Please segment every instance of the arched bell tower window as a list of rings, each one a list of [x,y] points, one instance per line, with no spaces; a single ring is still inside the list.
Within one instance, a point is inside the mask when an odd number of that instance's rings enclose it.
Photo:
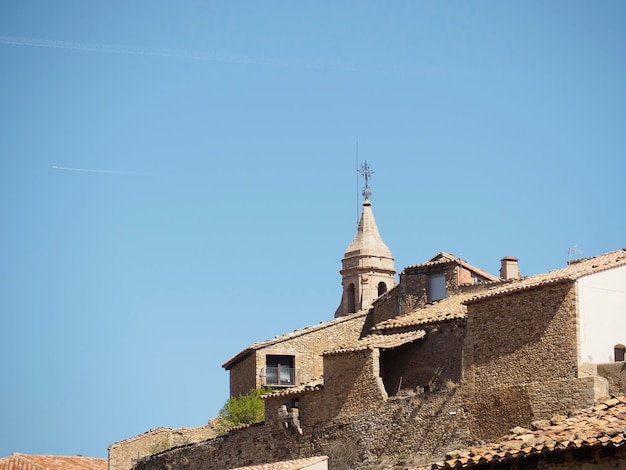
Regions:
[[[356,296],[355,298],[356,292],[355,286],[354,284],[350,284],[347,290],[348,302],[348,313],[352,313],[356,312]]]
[[[626,346],[622,345],[623,344],[619,344],[614,347],[614,361],[617,362],[622,362],[625,360],[626,350]]]
[[[385,283],[383,282],[379,282],[378,287],[378,296],[380,296],[387,292],[387,287]]]

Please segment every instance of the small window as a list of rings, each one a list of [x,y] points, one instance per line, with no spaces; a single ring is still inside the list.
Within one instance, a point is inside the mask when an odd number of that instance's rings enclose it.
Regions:
[[[378,285],[378,296],[380,296],[386,293],[387,291],[387,287],[385,283],[384,282],[380,282]]]
[[[356,312],[356,296],[355,298],[356,292],[355,286],[354,284],[350,284],[347,290],[348,302],[348,313],[352,313]]]
[[[616,345],[614,348],[614,358],[615,362],[622,362],[625,360],[626,350],[626,346],[619,344],[621,345]]]
[[[295,382],[294,356],[282,355],[267,355],[266,358],[265,381],[265,385],[272,386],[293,386]]]
[[[435,301],[440,300],[446,298],[446,283],[445,274],[441,273],[442,274],[434,274],[429,276],[429,284],[428,301]]]

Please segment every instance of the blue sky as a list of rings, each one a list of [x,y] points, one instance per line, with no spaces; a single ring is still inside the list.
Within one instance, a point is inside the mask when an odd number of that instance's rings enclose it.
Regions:
[[[108,445],[159,426],[197,426],[216,415],[228,396],[228,375],[220,365],[249,344],[332,318],[341,296],[340,260],[355,232],[357,207],[356,152],[374,168],[371,200],[381,235],[395,256],[397,271],[447,250],[496,275],[503,255],[517,255],[523,275],[564,266],[571,246],[590,256],[626,246],[624,204],[626,130],[626,4],[622,1],[341,2],[79,1],[0,1],[0,235],[0,457],[14,452],[106,456]]]

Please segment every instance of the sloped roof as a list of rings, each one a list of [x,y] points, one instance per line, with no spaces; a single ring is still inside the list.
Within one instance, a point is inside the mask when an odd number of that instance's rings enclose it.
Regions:
[[[506,295],[510,293],[545,285],[568,281],[572,282],[586,276],[622,266],[626,266],[626,248],[594,257],[586,258],[572,261],[566,267],[508,282],[488,289],[483,293],[475,295],[466,301],[466,304],[497,296]]]
[[[372,328],[373,332],[417,326],[421,326],[438,322],[457,319],[461,319],[466,317],[467,308],[463,303],[475,295],[475,293],[465,293],[463,294],[455,294],[436,302],[419,307],[404,315],[398,316],[382,322]]]
[[[273,398],[278,397],[284,397],[297,395],[301,395],[305,393],[310,393],[320,391],[324,388],[323,378],[319,378],[311,381],[305,384],[274,391],[263,395],[261,395],[261,399]]]
[[[391,252],[382,240],[375,221],[371,207],[371,203],[367,198],[363,203],[363,209],[359,220],[355,237],[346,249],[344,256],[346,258],[359,254],[364,255],[373,255],[385,258],[389,258],[391,261],[390,268],[393,269],[393,260]]]
[[[235,468],[230,470],[304,470],[312,465],[329,460],[327,456],[317,456],[313,457],[279,462]]]
[[[0,470],[107,470],[108,466],[108,461],[104,458],[97,458],[77,456],[36,455],[14,453],[9,456],[0,459]]]
[[[325,356],[345,353],[377,348],[384,349],[392,349],[425,337],[425,331],[421,330],[413,331],[393,334],[375,334],[367,336],[358,340],[353,344],[346,347],[328,351],[326,351],[321,355]]]
[[[307,334],[317,331],[321,329],[330,327],[343,322],[367,315],[367,311],[363,311],[352,314],[343,316],[325,322],[321,322],[317,325],[306,327],[300,330],[295,330],[294,332],[281,335],[271,339],[255,343],[247,347],[225,362],[222,366],[225,369],[230,369],[235,363],[244,358],[253,351]]]
[[[579,411],[568,416],[556,416],[549,420],[533,422],[533,430],[518,427],[511,430],[511,434],[504,437],[501,442],[467,450],[450,452],[443,461],[415,468],[415,470],[435,470],[472,468],[498,462],[509,462],[540,454],[584,448],[621,447],[626,444],[626,396],[609,399],[593,407]]]
[[[420,264],[408,266],[404,269],[404,273],[409,273],[412,271],[417,271],[424,268],[445,265],[451,263],[456,263],[468,270],[473,272],[490,281],[498,281],[500,278],[489,273],[480,268],[476,267],[453,255],[445,252],[439,252],[428,261]]]

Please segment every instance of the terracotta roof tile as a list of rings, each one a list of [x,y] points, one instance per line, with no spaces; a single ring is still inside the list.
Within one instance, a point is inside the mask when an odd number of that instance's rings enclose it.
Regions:
[[[306,384],[301,385],[284,389],[278,390],[265,394],[261,396],[262,399],[279,397],[283,397],[315,392],[323,390],[324,385],[322,377],[321,379],[314,380]]]
[[[588,275],[593,274],[626,265],[626,247],[625,249],[609,252],[605,254],[594,257],[575,260],[569,263],[566,267],[512,281],[490,288],[486,292],[473,296],[465,302],[470,303],[496,296],[506,295],[510,293],[545,285],[562,282],[574,281]]]
[[[371,329],[373,332],[424,325],[448,320],[461,319],[466,317],[467,308],[463,303],[472,297],[476,294],[465,293],[450,296],[437,302],[432,303],[416,309],[404,315],[390,319],[380,323]]]
[[[554,416],[548,425],[546,420],[533,423],[533,430],[513,428],[510,435],[504,437],[501,442],[487,445],[483,447],[456,451],[448,453],[443,461],[419,467],[415,470],[433,470],[471,468],[477,466],[481,461],[522,459],[530,456],[555,450],[570,450],[585,447],[609,446],[620,447],[626,443],[626,397],[608,399],[597,406],[579,411],[574,417]]]
[[[324,356],[347,353],[376,348],[385,349],[392,349],[422,338],[427,334],[422,330],[415,330],[417,331],[412,331],[393,334],[375,334],[367,336],[344,348],[327,351],[322,354]]]
[[[77,456],[34,455],[15,453],[7,457],[0,458],[0,470],[107,470],[108,466],[108,459]]]
[[[235,468],[230,470],[298,470],[305,469],[315,464],[329,460],[327,456],[317,456],[313,457],[279,462]]]
[[[329,321],[321,322],[317,325],[309,326],[299,330],[294,330],[293,332],[284,334],[271,339],[255,343],[247,347],[225,362],[222,367],[228,370],[232,365],[246,356],[253,351],[297,337],[325,328],[359,317],[363,317],[367,315],[367,311],[364,311],[340,317]]]

